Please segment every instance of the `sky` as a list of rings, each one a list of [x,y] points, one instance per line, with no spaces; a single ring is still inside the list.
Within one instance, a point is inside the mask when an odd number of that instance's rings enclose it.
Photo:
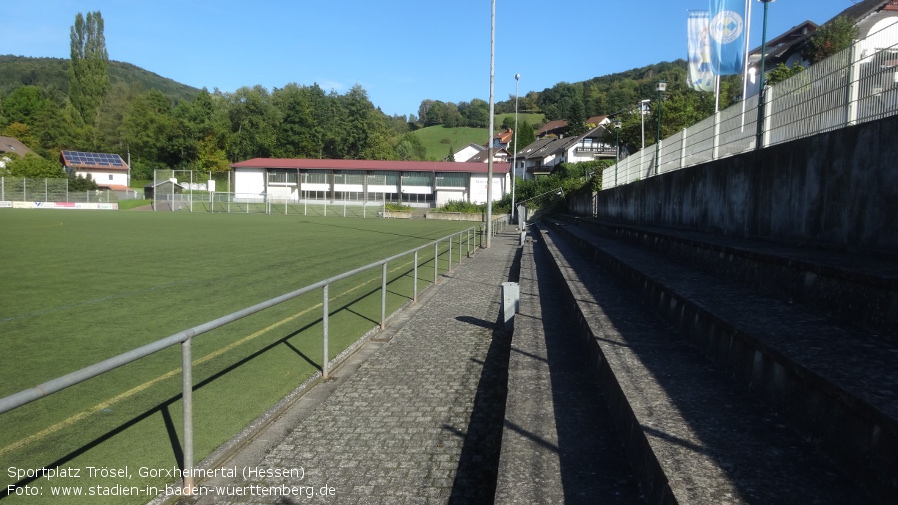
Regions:
[[[293,83],[318,86],[342,94],[359,83],[373,104],[389,115],[416,114],[423,99],[457,103],[478,98],[488,101],[490,95],[492,0],[343,0],[338,2],[299,0],[65,0],[32,0],[5,5],[0,31],[0,53],[20,56],[70,58],[70,30],[77,14],[100,10],[105,23],[105,37],[109,59],[129,63],[192,87],[232,92],[244,86],[261,85],[270,91]],[[687,11],[708,9],[708,0],[495,0],[494,99],[498,102],[515,96],[515,74],[520,74],[519,94],[543,90],[561,82],[579,82],[660,62],[686,58]],[[768,4],[768,40],[807,20],[822,24],[853,4],[853,0],[776,0]],[[761,45],[764,3],[752,0],[750,39],[753,48]]]

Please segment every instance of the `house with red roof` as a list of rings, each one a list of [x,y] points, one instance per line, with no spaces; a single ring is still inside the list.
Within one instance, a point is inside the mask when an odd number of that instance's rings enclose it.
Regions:
[[[84,178],[90,178],[101,188],[120,191],[128,190],[130,182],[130,167],[118,154],[82,152],[63,150],[60,154],[60,159],[67,174],[73,175]]]
[[[339,201],[376,201],[395,202],[420,207],[436,207],[452,201],[463,201],[479,204],[486,203],[489,176],[487,163],[317,159],[255,158],[233,164],[235,199],[262,199],[286,201],[318,200]],[[493,163],[492,198],[499,201],[510,189],[510,163]]]

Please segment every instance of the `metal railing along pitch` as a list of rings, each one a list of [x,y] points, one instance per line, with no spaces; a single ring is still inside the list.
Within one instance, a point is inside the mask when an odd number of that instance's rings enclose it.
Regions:
[[[451,271],[453,263],[452,241],[457,237],[458,251],[458,265],[462,260],[462,240],[464,236],[468,255],[472,253],[472,234],[478,234],[473,226],[421,246],[323,280],[246,308],[179,332],[159,340],[0,399],[0,414],[7,412],[135,361],[176,345],[181,344],[183,419],[183,442],[184,488],[186,492],[195,487],[191,471],[194,466],[193,417],[192,393],[193,389],[191,344],[193,338],[241,319],[318,289],[322,290],[323,303],[322,314],[322,329],[323,354],[321,370],[321,379],[327,379],[329,372],[329,285],[373,268],[382,267],[380,329],[386,328],[386,308],[388,263],[414,253],[414,265],[412,302],[418,302],[418,277],[419,251],[432,247],[434,258],[434,284],[438,281],[440,263],[439,248],[443,240],[448,242],[446,272]]]

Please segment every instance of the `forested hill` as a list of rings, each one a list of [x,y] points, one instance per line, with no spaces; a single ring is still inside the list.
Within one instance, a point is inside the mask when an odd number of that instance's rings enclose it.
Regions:
[[[15,89],[25,85],[34,85],[45,90],[58,90],[63,93],[68,92],[68,70],[69,60],[60,58],[38,58],[8,55],[0,55],[0,96],[5,96]],[[140,88],[157,90],[176,102],[192,99],[199,90],[153,73],[131,64],[117,61],[109,61],[110,84],[125,83],[138,86]]]

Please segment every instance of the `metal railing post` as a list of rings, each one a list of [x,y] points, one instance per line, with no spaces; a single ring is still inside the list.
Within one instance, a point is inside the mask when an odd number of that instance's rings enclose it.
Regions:
[[[448,239],[448,259],[447,272],[450,272],[452,267],[452,239],[451,234]]]
[[[462,241],[461,232],[459,232],[458,237],[458,264],[460,264],[462,260]]]
[[[434,286],[437,282],[438,276],[438,241],[434,243],[434,273],[433,279]]]
[[[382,268],[382,285],[381,308],[381,317],[380,328],[383,329],[385,328],[386,307],[387,282],[387,274],[388,266],[387,262],[384,262]]]
[[[466,238],[467,257],[470,258],[471,254],[471,236],[470,238],[471,233],[471,229],[469,228],[466,232],[467,235]]]
[[[192,338],[188,338],[181,344],[182,356],[182,392],[183,414],[183,465],[185,472],[183,479],[184,487],[184,494],[189,495],[193,494],[192,490],[195,485],[194,478],[192,474],[194,463],[193,422],[192,381],[192,359],[191,346]]]
[[[414,266],[413,289],[413,302],[416,303],[417,301],[417,295],[418,289],[417,291],[418,271],[418,250],[415,250],[414,255]]]
[[[323,328],[323,351],[322,374],[322,379],[328,379],[329,368],[328,364],[329,360],[329,284],[325,284],[323,287],[323,314],[322,318]]]

